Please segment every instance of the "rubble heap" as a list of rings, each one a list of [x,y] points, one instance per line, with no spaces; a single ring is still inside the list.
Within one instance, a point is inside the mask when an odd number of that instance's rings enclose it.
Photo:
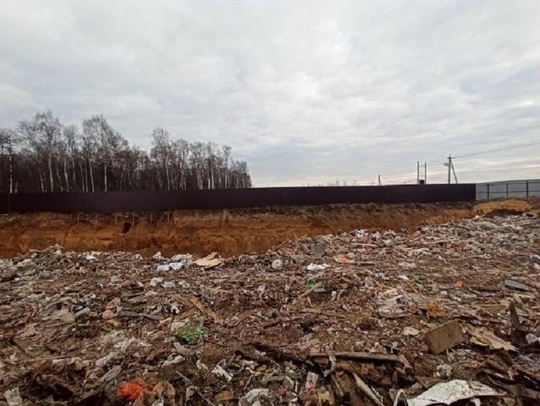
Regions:
[[[531,213],[520,216],[484,217],[409,231],[369,232],[365,230],[289,241],[266,253],[222,259],[215,254],[197,260],[188,255],[143,257],[121,252],[66,252],[59,246],[0,261],[0,404],[14,405],[184,405],[402,405],[458,404],[465,400],[484,405],[540,404],[540,221]]]

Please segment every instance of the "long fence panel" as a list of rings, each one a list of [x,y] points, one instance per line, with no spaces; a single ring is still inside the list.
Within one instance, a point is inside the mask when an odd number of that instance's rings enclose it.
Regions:
[[[535,197],[540,197],[540,179],[533,179],[531,180],[521,180],[505,181],[482,183],[476,185],[476,196],[477,200],[494,199],[508,197],[524,198]]]
[[[149,212],[179,210],[203,210],[245,208],[289,205],[293,206],[338,204],[343,203],[423,203],[469,201],[475,200],[477,187],[473,184],[445,185],[409,185],[346,187],[292,187],[221,190],[185,191],[167,192],[163,191],[67,193],[0,194],[0,213],[25,213],[48,212],[69,213],[92,212],[104,213],[123,212]]]

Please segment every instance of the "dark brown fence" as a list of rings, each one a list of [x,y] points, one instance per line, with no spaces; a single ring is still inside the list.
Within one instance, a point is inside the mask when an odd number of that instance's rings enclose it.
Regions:
[[[475,200],[476,184],[462,184],[458,185],[405,185],[383,186],[341,187],[293,187],[222,190],[187,191],[165,192],[164,191],[69,193],[0,194],[0,213],[24,213],[47,212],[69,213],[92,212],[102,213],[125,212],[150,212],[180,210],[199,210],[245,208],[289,205],[293,206],[308,205],[320,205],[344,203],[423,203],[469,201]]]

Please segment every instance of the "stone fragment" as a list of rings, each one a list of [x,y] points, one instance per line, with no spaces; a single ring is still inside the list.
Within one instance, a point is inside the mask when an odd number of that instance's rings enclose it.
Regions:
[[[526,291],[530,291],[531,289],[529,286],[518,281],[513,280],[509,279],[506,279],[504,283],[505,283],[505,286],[512,289]]]
[[[280,259],[274,259],[271,265],[274,270],[279,270],[283,269],[283,261]]]

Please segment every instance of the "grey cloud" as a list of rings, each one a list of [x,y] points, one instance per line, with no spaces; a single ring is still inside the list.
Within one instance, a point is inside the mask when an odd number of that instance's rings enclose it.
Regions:
[[[38,109],[51,108],[67,123],[76,123],[92,114],[101,113],[133,143],[148,148],[151,129],[157,125],[167,128],[173,136],[194,140],[211,140],[232,146],[237,156],[248,161],[256,185],[315,184],[338,180],[372,182],[380,172],[386,179],[406,181],[414,174],[416,160],[442,163],[448,153],[462,154],[537,141],[540,122],[540,4],[536,1],[368,1],[206,1],[133,1],[95,2],[7,0],[0,3],[0,119],[3,126],[12,126]],[[464,181],[517,177],[540,177],[537,168],[508,171],[509,167],[520,168],[540,154],[539,146],[476,157],[458,164]],[[433,181],[444,181],[444,167],[432,167]]]

